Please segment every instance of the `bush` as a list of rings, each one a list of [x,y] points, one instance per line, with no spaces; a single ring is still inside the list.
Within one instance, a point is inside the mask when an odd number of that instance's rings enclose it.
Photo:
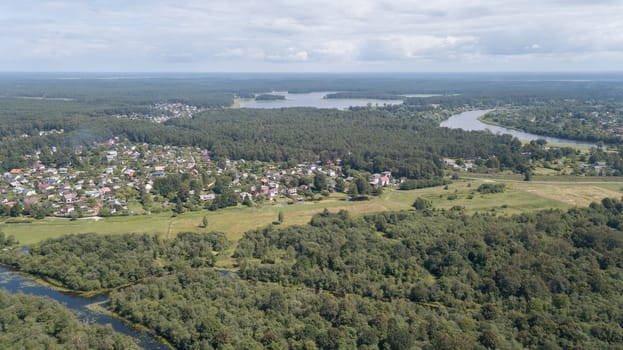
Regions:
[[[483,194],[494,193],[500,193],[504,192],[505,188],[505,184],[501,184],[485,183],[487,184],[483,184],[478,187],[477,191]]]
[[[423,210],[428,209],[432,207],[432,203],[429,201],[418,196],[412,205],[416,210]]]

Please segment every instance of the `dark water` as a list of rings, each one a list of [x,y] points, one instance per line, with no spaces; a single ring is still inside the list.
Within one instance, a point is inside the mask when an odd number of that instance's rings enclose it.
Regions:
[[[550,143],[579,146],[596,147],[596,144],[586,142],[550,137],[528,133],[497,126],[486,124],[477,119],[489,112],[491,110],[475,110],[454,115],[440,124],[441,127],[447,127],[453,129],[457,129],[459,128],[468,131],[481,131],[488,130],[496,134],[509,134],[523,141],[530,141],[539,139],[543,139]]]
[[[107,297],[101,296],[90,298],[81,297],[73,294],[60,292],[42,285],[37,284],[32,280],[13,271],[4,267],[0,266],[0,287],[11,293],[21,292],[25,294],[48,297],[60,303],[74,312],[80,320],[91,323],[96,323],[104,325],[110,324],[115,331],[129,336],[135,339],[138,344],[145,349],[167,350],[169,348],[158,341],[148,333],[136,330],[127,325],[117,318],[108,315],[97,313],[88,309],[88,305],[105,301]]]
[[[346,109],[350,107],[362,107],[366,105],[377,106],[400,104],[404,101],[400,100],[388,100],[366,99],[327,99],[323,97],[333,92],[317,92],[296,94],[285,93],[275,93],[273,94],[285,96],[285,100],[264,101],[246,100],[241,101],[241,108],[258,108],[262,109],[269,108],[310,107],[323,108]]]

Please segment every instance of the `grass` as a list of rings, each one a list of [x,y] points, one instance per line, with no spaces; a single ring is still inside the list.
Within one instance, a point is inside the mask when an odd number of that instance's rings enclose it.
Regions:
[[[623,184],[603,180],[621,181],[622,179],[574,177],[553,177],[552,182],[522,182],[523,176],[493,175],[477,175],[477,178],[458,180],[444,188],[443,186],[407,191],[392,189],[387,190],[379,197],[370,197],[369,201],[355,202],[344,201],[344,195],[334,194],[317,202],[308,202],[285,205],[285,203],[268,204],[258,207],[246,207],[240,206],[212,212],[204,210],[172,216],[170,212],[156,214],[106,218],[98,220],[91,218],[86,218],[73,221],[62,218],[48,218],[21,224],[0,223],[0,229],[7,234],[14,235],[24,246],[50,238],[59,237],[66,234],[90,232],[104,234],[145,233],[171,238],[180,232],[191,231],[197,232],[218,231],[225,232],[230,240],[237,242],[246,231],[270,225],[276,220],[280,211],[284,214],[283,226],[306,224],[314,214],[321,212],[325,208],[333,212],[343,209],[348,210],[355,216],[385,211],[409,210],[415,198],[422,197],[431,201],[434,207],[448,209],[454,206],[462,206],[469,213],[488,211],[494,211],[500,215],[511,215],[527,211],[551,208],[559,208],[564,209],[576,206],[585,206],[606,197],[620,198],[623,193]],[[479,185],[486,182],[508,181],[509,180],[520,180],[506,183],[506,189],[504,193],[482,195],[476,191]],[[204,215],[207,216],[209,224],[207,228],[200,227]],[[548,177],[534,176],[535,180]]]

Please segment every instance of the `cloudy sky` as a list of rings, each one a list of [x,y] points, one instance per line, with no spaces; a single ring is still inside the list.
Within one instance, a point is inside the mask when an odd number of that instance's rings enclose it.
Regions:
[[[81,0],[36,1],[32,0],[0,0],[0,71],[73,71],[136,72],[157,71],[180,72],[309,72],[372,71],[376,72],[485,71],[584,71],[623,70],[623,0],[445,0],[423,1],[371,0],[271,0],[255,1],[233,0]]]

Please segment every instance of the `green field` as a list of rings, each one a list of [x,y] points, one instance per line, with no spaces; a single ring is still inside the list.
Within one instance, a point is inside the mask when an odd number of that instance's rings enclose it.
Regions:
[[[21,224],[1,223],[0,229],[9,235],[13,235],[24,245],[32,244],[45,239],[72,233],[84,233],[88,232],[106,234],[139,233],[157,234],[166,237],[172,237],[179,232],[190,231],[221,231],[226,233],[229,239],[237,242],[247,230],[269,225],[276,220],[279,212],[283,211],[285,219],[283,225],[306,224],[313,215],[327,208],[331,211],[349,210],[354,216],[384,211],[409,210],[415,198],[420,197],[430,200],[435,208],[449,209],[456,206],[463,207],[467,213],[493,211],[499,215],[510,215],[532,210],[555,208],[563,209],[578,206],[585,206],[606,197],[621,198],[623,185],[606,181],[582,182],[585,177],[556,182],[529,182],[517,181],[513,176],[489,176],[484,178],[458,180],[444,188],[443,186],[409,191],[387,190],[379,197],[370,197],[370,201],[354,202],[344,201],[345,195],[336,194],[317,202],[310,202],[291,204],[279,203],[250,208],[241,206],[228,208],[213,212],[205,210],[173,216],[169,213],[103,218],[85,218],[73,221],[62,218],[49,218]],[[503,182],[507,185],[504,193],[482,195],[475,190],[484,182]],[[207,228],[199,228],[204,215],[208,217],[209,224]]]

